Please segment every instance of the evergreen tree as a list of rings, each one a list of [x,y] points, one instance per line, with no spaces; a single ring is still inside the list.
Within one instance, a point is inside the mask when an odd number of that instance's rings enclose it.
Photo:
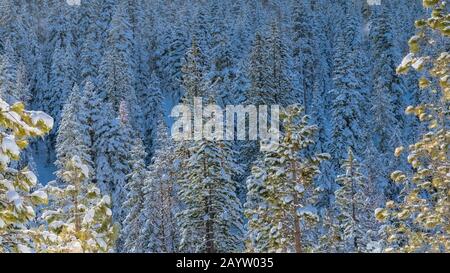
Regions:
[[[142,141],[138,138],[134,140],[132,149],[129,156],[129,163],[132,171],[127,176],[126,188],[128,191],[126,198],[126,202],[122,205],[127,209],[127,214],[124,222],[121,236],[123,241],[123,248],[119,251],[128,253],[133,252],[142,252],[142,242],[138,241],[140,231],[143,227],[145,218],[141,217],[141,212],[144,208],[145,205],[144,200],[144,185],[148,175],[144,160],[146,156],[145,150]]]
[[[57,45],[52,57],[52,63],[50,75],[49,90],[44,94],[43,101],[46,110],[54,117],[56,126],[59,127],[61,116],[61,112],[66,100],[76,81],[75,62],[74,54],[71,47],[62,47],[61,45]]]
[[[142,248],[142,252],[162,252],[167,253],[174,252],[178,252],[179,234],[177,230],[178,226],[176,215],[179,211],[179,202],[177,196],[178,186],[176,182],[180,176],[180,165],[175,152],[175,144],[171,139],[167,131],[167,128],[161,116],[158,120],[157,139],[157,147],[151,164],[149,167],[149,172],[144,183],[144,205],[141,217],[145,220],[140,231],[140,235],[137,241]]]
[[[164,48],[162,50],[161,57],[158,64],[161,70],[162,78],[166,79],[168,80],[162,82],[164,90],[175,100],[179,99],[182,95],[181,84],[182,71],[181,70],[183,63],[183,58],[189,46],[189,40],[185,32],[183,18],[177,19],[177,23],[173,29],[168,30],[166,35],[163,39]]]
[[[269,89],[274,99],[274,103],[285,107],[296,102],[292,97],[293,93],[292,76],[291,72],[292,66],[288,49],[284,38],[281,33],[281,29],[278,22],[272,22],[270,36],[267,41],[268,53],[268,60],[269,78],[267,79],[269,82]]]
[[[361,167],[355,157],[350,147],[348,150],[348,155],[342,166],[346,173],[338,176],[336,180],[340,187],[336,192],[336,202],[339,212],[338,217],[342,232],[341,238],[343,239],[344,249],[345,252],[364,252],[367,244],[368,220],[372,215],[369,211],[369,198],[366,194],[367,180],[361,172]]]
[[[75,85],[62,111],[61,125],[58,129],[58,134],[56,138],[56,145],[55,150],[57,159],[55,163],[58,168],[61,170],[66,162],[76,155],[81,159],[88,168],[91,173],[94,168],[91,150],[92,144],[92,139],[85,133],[89,131],[88,125],[85,121],[85,113],[81,112],[82,106],[82,99],[79,88]]]
[[[122,223],[126,215],[126,209],[121,205],[126,201],[127,191],[126,187],[127,176],[130,172],[129,157],[129,152],[131,148],[130,142],[133,136],[131,126],[127,123],[123,122],[118,118],[114,117],[111,105],[103,104],[100,114],[104,117],[108,117],[108,120],[104,123],[102,127],[95,131],[95,140],[94,145],[96,153],[96,180],[112,197],[112,202],[113,216],[115,221]]]
[[[58,176],[68,184],[63,188],[54,187],[50,184],[46,188],[51,197],[51,206],[42,212],[42,218],[46,224],[39,229],[46,229],[48,225],[48,231],[43,231],[43,235],[41,240],[37,241],[37,246],[40,252],[81,252],[85,253],[100,252],[111,252],[114,247],[114,243],[117,231],[117,226],[112,223],[112,213],[110,209],[111,200],[108,195],[101,195],[100,190],[93,184],[88,182],[89,174],[89,169],[87,165],[83,164],[78,156],[74,156],[66,162],[63,169],[59,171]]]
[[[119,112],[119,106],[122,101],[126,102],[130,109],[131,118],[130,122],[134,128],[138,128],[136,124],[141,124],[140,119],[142,114],[137,101],[135,86],[135,73],[134,69],[135,65],[132,55],[132,41],[133,35],[130,24],[125,2],[117,5],[111,23],[108,33],[107,48],[104,58],[100,67],[100,88],[106,92],[108,99],[112,104],[114,111]]]
[[[448,154],[449,132],[447,123],[450,86],[448,80],[450,58],[445,45],[446,41],[435,44],[430,42],[440,36],[444,38],[448,37],[448,31],[445,26],[448,21],[448,8],[446,1],[423,1],[425,9],[430,7],[433,11],[430,18],[416,21],[418,33],[409,40],[410,51],[396,71],[400,74],[406,73],[410,67],[423,72],[423,77],[419,80],[419,85],[424,92],[430,91],[436,95],[436,101],[415,106],[409,106],[406,111],[409,114],[413,114],[428,126],[428,131],[420,138],[418,142],[410,146],[408,160],[414,171],[409,175],[397,170],[390,175],[392,180],[403,185],[400,201],[391,200],[386,203],[386,207],[375,211],[376,218],[386,222],[387,247],[385,252],[448,252],[450,248],[449,223],[449,204],[448,193],[449,181],[448,176],[449,170]],[[398,147],[394,155],[399,156],[403,151],[404,147]],[[427,50],[431,44],[435,50]]]
[[[153,72],[148,82],[148,85],[144,91],[139,98],[140,104],[143,105],[142,109],[143,119],[144,123],[142,125],[143,129],[142,130],[143,142],[145,150],[147,155],[146,162],[148,163],[153,152],[155,148],[156,128],[158,112],[163,111],[161,106],[162,100],[161,88],[161,84],[158,78]]]
[[[248,103],[258,105],[269,105],[274,103],[273,94],[268,93],[270,92],[267,81],[269,77],[267,60],[268,58],[267,47],[265,41],[261,34],[257,33],[253,42],[251,51],[249,59],[248,72],[248,77],[250,82],[250,86],[246,97]]]
[[[51,130],[53,125],[53,119],[44,113],[37,111],[26,111],[23,104],[19,102],[11,106],[0,98],[0,121],[2,125],[0,132],[1,147],[0,154],[0,252],[31,252],[33,247],[33,242],[32,240],[40,236],[39,232],[30,230],[29,222],[36,217],[35,206],[47,203],[47,197],[46,193],[40,190],[31,190],[37,185],[37,179],[33,172],[27,169],[17,170],[9,166],[12,160],[18,160],[20,156],[20,151],[28,145],[28,138],[36,136],[43,136]]]
[[[21,61],[18,66],[17,70],[16,79],[16,85],[14,89],[16,93],[17,94],[13,96],[18,98],[18,100],[24,102],[24,104],[29,105],[32,99],[27,70],[25,65],[23,61]]]
[[[99,16],[100,18],[101,1],[97,0],[92,1],[83,1],[80,6],[79,29],[78,35],[79,35],[78,41],[80,66],[80,74],[83,85],[88,80],[95,81],[98,76],[98,72],[101,60],[102,50],[102,34],[101,32],[102,28]]]
[[[330,93],[332,97],[331,105],[332,127],[330,149],[334,159],[334,169],[337,171],[339,167],[338,159],[346,156],[348,147],[355,151],[360,151],[365,140],[365,127],[366,121],[363,109],[365,109],[364,98],[368,91],[364,89],[367,83],[364,73],[364,60],[362,40],[362,35],[358,28],[361,16],[358,12],[351,9],[355,8],[348,4],[344,10],[342,21],[342,29],[337,34],[334,51],[333,88]]]
[[[312,102],[314,86],[314,73],[316,69],[316,63],[314,36],[315,35],[313,27],[313,18],[310,4],[306,1],[295,1],[293,5],[292,24],[292,42],[293,46],[292,53],[292,57],[294,64],[294,68],[298,83],[298,90],[295,90],[301,93],[297,95],[301,100],[307,114],[309,113],[309,108]]]
[[[319,154],[308,158],[303,154],[303,150],[313,143],[312,137],[317,128],[308,124],[308,116],[300,116],[303,110],[297,106],[285,110],[281,116],[283,124],[283,133],[280,143],[270,143],[264,155],[265,170],[258,166],[254,170],[253,176],[259,179],[263,178],[262,183],[257,184],[257,190],[261,195],[262,204],[258,205],[252,204],[252,200],[248,200],[246,214],[251,221],[249,225],[249,232],[258,239],[252,249],[268,252],[300,252],[307,251],[310,246],[304,245],[306,229],[308,220],[317,221],[317,210],[314,206],[315,193],[313,179],[319,172],[319,163],[329,156],[325,154]],[[255,181],[251,177],[248,182]],[[255,199],[253,191],[251,199]],[[250,184],[250,188],[255,187]],[[260,241],[264,244],[259,245]]]
[[[17,70],[16,55],[11,43],[8,39],[5,45],[5,51],[0,56],[0,94],[4,100],[8,103],[14,103],[19,101],[18,93],[16,89],[16,82]]]
[[[395,147],[402,145],[401,141],[404,122],[401,111],[404,107],[401,101],[404,91],[404,87],[402,82],[395,72],[395,66],[396,62],[392,28],[389,19],[389,12],[391,12],[386,4],[374,9],[372,15],[372,24],[371,33],[373,58],[374,62],[373,71],[373,86],[372,97],[373,104],[371,110],[373,114],[373,138],[381,157],[390,162],[394,161],[392,154]],[[385,169],[384,177],[387,177],[389,172],[399,166],[390,166]],[[391,194],[387,193],[388,198],[395,198]],[[392,185],[386,185],[392,188]]]
[[[181,232],[180,247],[182,251],[195,252],[219,253],[240,251],[240,247],[242,228],[242,223],[240,202],[236,195],[237,183],[233,178],[241,168],[233,161],[230,143],[202,140],[194,143],[189,150],[191,156],[186,164],[186,171],[179,183],[180,188],[179,197],[183,205],[182,209],[178,215]]]

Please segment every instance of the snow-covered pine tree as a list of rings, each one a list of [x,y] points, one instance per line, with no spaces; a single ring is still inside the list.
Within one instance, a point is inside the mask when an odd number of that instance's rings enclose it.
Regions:
[[[6,40],[3,52],[0,51],[0,95],[6,102],[11,104],[19,101],[18,93],[16,90],[16,85],[17,67],[16,56],[15,51],[12,44],[11,44],[10,40]]]
[[[228,142],[202,138],[201,140],[190,142],[186,141],[180,142],[176,150],[177,155],[183,154],[180,158],[183,169],[178,180],[179,188],[179,198],[182,203],[182,209],[177,215],[181,231],[180,250],[188,252],[205,252],[209,253],[220,252],[238,252],[241,248],[242,219],[240,202],[236,195],[237,183],[234,179],[241,169],[234,159],[232,145]],[[186,91],[183,101],[192,108],[194,97],[207,96],[210,103],[214,103],[214,93],[211,86],[204,78],[205,60],[204,56],[194,40],[191,49],[187,51],[183,69],[183,84]]]
[[[292,98],[292,76],[290,73],[290,68],[288,51],[281,36],[278,23],[274,21],[271,26],[271,30],[269,38],[265,38],[257,33],[254,40],[250,57],[248,68],[248,72],[250,83],[250,87],[247,93],[247,102],[256,105],[276,105],[286,106],[295,102]]]
[[[65,163],[75,155],[79,157],[83,164],[87,166],[90,172],[93,173],[94,165],[92,155],[92,140],[89,135],[89,126],[86,121],[85,117],[86,113],[79,111],[83,109],[81,92],[77,84],[75,84],[63,108],[62,113],[61,123],[58,129],[58,133],[56,139],[56,143],[55,150],[57,159],[55,163],[58,168],[62,169]]]
[[[210,51],[210,56],[211,70],[208,77],[211,81],[217,85],[215,87],[218,91],[216,100],[219,105],[223,106],[231,104],[235,104],[236,96],[232,90],[233,86],[232,84],[236,77],[236,69],[231,50],[231,44],[223,24],[216,22],[212,39],[214,41]]]
[[[339,223],[341,226],[343,245],[344,249],[340,250],[346,252],[365,252],[365,248],[368,242],[368,223],[372,215],[369,204],[370,202],[369,198],[366,194],[368,185],[367,180],[361,172],[361,165],[357,160],[351,148],[349,148],[347,157],[341,167],[345,170],[345,174],[337,176],[336,183],[341,187],[335,192],[336,198],[336,203],[339,214],[337,215]]]
[[[208,53],[210,49],[209,44],[211,40],[211,35],[210,24],[207,23],[210,21],[210,15],[207,11],[207,6],[203,3],[199,2],[194,4],[195,16],[192,16],[191,19],[192,21],[190,25],[190,37],[195,38],[199,47],[203,52]]]
[[[112,104],[114,111],[119,112],[120,102],[125,101],[130,110],[130,122],[136,130],[141,123],[142,114],[137,100],[135,88],[135,73],[134,69],[135,65],[132,55],[132,41],[133,35],[130,24],[126,4],[124,1],[116,6],[114,15],[109,28],[108,35],[107,46],[103,61],[100,66],[100,79],[99,83],[102,90],[106,91],[108,99]]]
[[[407,107],[406,113],[415,115],[422,122],[428,126],[428,131],[421,137],[417,143],[410,145],[408,160],[414,171],[409,175],[397,170],[390,175],[392,180],[403,185],[400,202],[388,201],[385,208],[376,210],[375,214],[378,220],[386,222],[387,247],[385,252],[448,252],[450,248],[449,220],[450,208],[448,193],[450,181],[448,177],[450,170],[448,156],[450,135],[448,125],[450,84],[448,76],[450,72],[449,68],[450,58],[448,51],[448,23],[449,11],[447,2],[440,0],[435,1],[423,0],[424,7],[432,9],[431,17],[416,21],[418,33],[409,40],[410,52],[397,69],[397,73],[402,74],[407,73],[410,67],[423,73],[423,77],[419,81],[419,85],[423,92],[431,92],[436,99],[431,102]],[[396,157],[403,153],[404,147],[398,147],[395,152]]]
[[[75,47],[75,40],[76,14],[75,9],[62,0],[56,0],[49,4],[52,6],[48,9],[49,13],[47,19],[48,26],[46,30],[48,33],[48,47],[45,49],[48,50],[48,54],[52,55],[56,48],[60,47],[64,48],[69,46],[73,48]],[[50,57],[49,61],[51,61],[51,57]]]
[[[247,103],[257,105],[270,105],[274,101],[273,96],[269,93],[268,80],[269,76],[267,60],[268,56],[267,48],[265,39],[260,33],[256,33],[253,43],[249,59],[249,63],[247,67],[248,78],[250,82],[250,86],[248,91],[246,95]]]
[[[126,215],[121,205],[125,201],[126,193],[125,185],[126,183],[126,176],[130,171],[130,167],[128,163],[132,140],[135,135],[129,123],[124,120],[120,119],[113,109],[112,104],[106,101],[106,92],[95,86],[92,82],[88,81],[84,88],[80,112],[84,114],[79,117],[86,128],[84,133],[90,140],[92,144],[90,151],[94,168],[94,172],[93,179],[101,190],[106,193],[111,194],[112,198],[112,207],[114,220],[121,223]]]
[[[314,30],[312,26],[313,22],[313,17],[311,7],[309,1],[294,1],[292,11],[292,57],[294,72],[295,70],[296,81],[298,81],[297,91],[300,94],[295,94],[300,100],[305,108],[306,114],[309,114],[312,101],[314,86],[314,75],[316,63],[315,49],[314,36],[318,34],[313,32]]]
[[[95,86],[93,82],[88,79],[83,87],[83,91],[80,93],[81,97],[81,101],[79,107],[79,114],[77,117],[85,129],[84,134],[87,139],[85,143],[91,143],[93,144],[88,146],[90,150],[89,153],[94,164],[94,169],[96,168],[97,150],[95,143],[99,136],[99,132],[103,131],[112,117],[108,115],[105,116],[107,109],[102,108],[106,99],[106,92]],[[111,107],[108,103],[105,108]],[[96,175],[96,171],[92,173]]]
[[[269,69],[268,76],[269,76],[268,81],[269,91],[274,99],[271,105],[273,104],[277,104],[284,107],[297,102],[293,96],[292,70],[291,57],[280,27],[281,23],[274,20],[271,25],[270,37],[267,40],[267,49],[268,67],[265,69]]]
[[[114,115],[111,104],[106,103],[101,106],[100,114],[106,120],[102,127],[95,131],[95,140],[94,145],[96,153],[96,179],[100,187],[104,187],[105,191],[111,194],[112,198],[112,202],[113,216],[115,221],[122,223],[126,216],[126,209],[121,205],[126,201],[127,191],[126,186],[127,176],[130,172],[129,157],[129,153],[131,150],[131,142],[134,136],[130,125]]]
[[[145,163],[146,153],[142,142],[140,138],[135,138],[129,156],[129,164],[132,172],[127,175],[127,180],[126,184],[127,194],[125,203],[123,205],[127,211],[120,237],[123,242],[123,247],[118,251],[129,253],[143,252],[142,244],[145,243],[138,240],[140,232],[143,227],[146,219],[142,217],[141,213],[145,206],[144,199],[144,187],[148,174]]]
[[[405,169],[401,166],[395,165],[393,153],[395,147],[403,145],[401,142],[404,123],[403,115],[401,110],[404,106],[401,99],[405,91],[402,81],[395,73],[396,65],[396,49],[393,42],[393,35],[394,35],[388,13],[392,12],[387,4],[379,6],[373,6],[370,37],[372,41],[372,58],[374,62],[372,73],[373,83],[371,112],[373,116],[371,129],[372,133],[372,137],[379,152],[379,157],[385,159],[391,166],[383,168],[385,172],[383,177],[387,177],[390,172],[396,168]],[[389,199],[396,198],[393,194],[387,190],[386,193]],[[393,188],[393,185],[389,185],[390,181],[384,181],[386,187]],[[393,136],[401,136],[396,138]]]
[[[201,252],[214,253],[237,252],[241,251],[242,229],[241,204],[236,194],[237,182],[233,179],[241,168],[235,163],[232,153],[231,143],[204,140],[194,142],[189,149],[190,154],[183,177],[179,180],[179,198],[183,205],[178,215],[181,233],[180,250],[190,252]]]
[[[253,176],[264,181],[259,181],[257,192],[262,195],[255,198],[255,191],[251,191],[252,199],[248,200],[246,214],[252,223],[249,227],[252,237],[257,238],[256,243],[251,249],[269,252],[301,252],[308,251],[311,247],[310,242],[306,242],[304,236],[307,232],[308,220],[317,221],[317,210],[314,206],[315,196],[314,178],[319,172],[320,161],[328,159],[328,154],[318,154],[310,157],[303,154],[304,150],[315,142],[312,139],[317,127],[313,125],[308,125],[308,116],[302,116],[302,108],[296,105],[290,107],[281,114],[283,134],[280,143],[270,143],[264,154],[264,166],[255,166]],[[255,179],[249,178],[249,189],[253,188]],[[259,204],[251,204],[252,200],[264,200]]]
[[[20,156],[20,151],[28,145],[28,139],[31,137],[43,136],[51,130],[53,125],[53,119],[49,116],[42,112],[36,111],[25,111],[23,103],[17,102],[11,106],[2,99],[0,99],[0,124],[1,122],[0,135],[1,147],[0,154],[0,252],[28,252],[32,251],[33,245],[32,239],[39,237],[39,233],[30,229],[28,223],[35,218],[35,210],[34,206],[47,203],[47,197],[46,193],[40,190],[32,190],[37,184],[37,179],[33,172],[27,169],[17,170],[9,166],[11,161],[18,160]]]
[[[272,92],[269,83],[270,71],[268,52],[267,39],[258,32],[255,36],[251,49],[250,55],[248,59],[248,63],[245,67],[248,80],[248,89],[243,89],[245,92],[244,99],[244,103],[257,106],[262,105],[271,105],[278,104]],[[244,163],[244,175],[248,176],[251,168],[251,163],[255,161],[259,153],[259,144],[253,141],[245,141],[237,143],[240,156],[239,162]],[[243,177],[241,182],[245,183],[245,178]]]
[[[65,162],[63,169],[59,170],[58,177],[66,183],[65,187],[54,187],[51,183],[45,188],[50,197],[51,203],[49,208],[44,209],[41,217],[45,224],[38,229],[42,231],[42,239],[35,241],[40,252],[81,253],[112,252],[114,248],[114,244],[118,229],[117,225],[113,224],[112,217],[112,213],[110,208],[111,202],[111,198],[107,195],[102,195],[98,187],[89,182],[89,167],[83,163],[79,156],[74,156]]]
[[[137,241],[142,252],[149,252],[153,253],[158,252],[169,253],[178,252],[179,239],[178,226],[176,215],[180,208],[177,194],[178,188],[176,181],[179,181],[180,171],[180,163],[175,152],[175,144],[168,133],[168,129],[161,115],[158,120],[156,148],[147,176],[144,182],[144,206],[140,216],[145,220],[140,230],[140,234]]]
[[[145,150],[147,155],[146,162],[149,163],[154,150],[156,145],[155,140],[156,136],[157,118],[159,112],[163,111],[161,106],[162,100],[161,84],[156,74],[152,72],[150,79],[146,79],[148,83],[145,90],[141,92],[138,98],[141,106],[144,124],[142,124],[142,130],[143,142]]]
[[[31,101],[32,97],[29,82],[28,73],[24,62],[20,61],[17,68],[16,81],[16,85],[14,89],[17,95],[13,96],[18,98],[18,101],[22,101],[25,105],[29,105]]]
[[[351,3],[344,6],[341,22],[342,28],[338,29],[336,36],[333,58],[333,88],[330,92],[331,97],[331,102],[332,128],[329,149],[334,159],[333,162],[334,170],[338,172],[339,166],[339,159],[346,157],[348,147],[355,151],[360,151],[365,141],[365,125],[366,123],[364,111],[365,107],[365,100],[367,80],[364,75],[365,57],[363,53],[362,36],[361,30],[359,30],[359,24],[361,20],[361,15],[359,10],[355,10]]]
[[[270,234],[270,227],[264,224],[264,220],[268,218],[269,209],[266,201],[263,197],[265,192],[266,192],[264,184],[267,178],[267,171],[268,169],[263,160],[258,160],[253,164],[250,175],[247,177],[246,184],[247,186],[246,201],[244,205],[245,214],[248,219],[246,226],[246,251],[253,253],[263,253],[268,251],[268,242]]]
[[[49,89],[43,96],[43,103],[47,112],[48,111],[54,118],[56,128],[58,128],[60,123],[62,109],[76,81],[76,72],[75,70],[76,66],[74,53],[72,47],[69,45],[65,46],[60,43],[58,43],[52,56],[52,62],[50,74]],[[54,142],[54,135],[52,135],[51,141]]]
[[[202,97],[205,93],[204,87],[204,83],[206,76],[207,61],[205,56],[202,50],[199,46],[196,39],[193,39],[191,46],[187,51],[184,58],[181,69],[182,73],[182,79],[183,87],[185,92],[183,98],[183,102],[193,106],[193,99],[196,97]]]
[[[79,22],[78,39],[77,41],[79,50],[80,70],[81,83],[85,84],[87,80],[93,81],[97,83],[98,72],[101,61],[102,51],[102,45],[105,41],[102,41],[103,35],[101,32],[102,28],[100,20],[101,4],[104,1],[97,0],[92,1],[83,1],[79,7],[80,11]]]
[[[167,30],[162,40],[164,46],[161,51],[161,56],[158,65],[160,67],[162,78],[166,79],[168,80],[162,82],[162,86],[168,96],[177,101],[183,94],[181,84],[182,71],[181,71],[183,58],[189,46],[189,40],[186,34],[185,22],[183,22],[183,18],[177,18],[177,23],[174,27]]]

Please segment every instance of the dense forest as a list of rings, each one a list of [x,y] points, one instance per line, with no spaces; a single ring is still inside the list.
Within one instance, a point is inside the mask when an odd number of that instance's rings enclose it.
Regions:
[[[448,252],[450,248],[450,202],[449,124],[450,79],[449,75],[450,19],[448,2],[440,0],[143,0],[0,0],[0,252],[187,252],[191,253],[270,252]],[[223,107],[227,105],[280,105],[281,139],[273,149],[261,149],[264,143],[252,140],[209,140],[175,141],[171,136],[175,117],[171,116],[172,108],[180,103],[193,107],[196,96]]]

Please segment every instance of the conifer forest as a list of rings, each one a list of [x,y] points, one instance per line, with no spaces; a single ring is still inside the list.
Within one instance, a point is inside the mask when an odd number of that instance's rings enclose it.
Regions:
[[[0,253],[359,253],[450,253],[450,1],[444,0],[0,0]]]

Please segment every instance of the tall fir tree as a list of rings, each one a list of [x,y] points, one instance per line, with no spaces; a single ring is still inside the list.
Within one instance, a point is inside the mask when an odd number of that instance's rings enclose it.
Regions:
[[[341,167],[345,170],[345,174],[337,176],[336,183],[341,187],[335,192],[336,198],[336,203],[339,213],[337,217],[341,226],[342,233],[341,237],[343,241],[343,249],[340,251],[351,252],[365,252],[367,244],[369,240],[368,235],[369,227],[368,223],[372,215],[369,204],[370,202],[369,198],[366,194],[368,185],[367,180],[361,172],[361,166],[357,160],[351,148],[349,148],[347,157]]]
[[[302,109],[296,105],[284,111],[281,115],[283,124],[282,131],[283,132],[280,143],[269,143],[264,154],[264,165],[253,168],[253,176],[258,179],[262,179],[256,186],[257,191],[261,196],[255,196],[253,190],[252,199],[248,200],[246,215],[251,221],[249,225],[250,231],[256,239],[256,245],[250,245],[251,249],[259,250],[265,252],[306,252],[311,246],[305,236],[309,222],[318,220],[317,210],[314,206],[316,194],[313,179],[319,172],[319,165],[321,161],[328,158],[328,154],[320,154],[310,157],[303,154],[304,149],[314,143],[312,138],[317,126],[308,125],[308,116],[302,116]],[[251,203],[258,199],[263,201],[259,206]],[[253,184],[254,179],[250,178],[248,181]],[[255,187],[249,184],[250,188]]]
[[[137,241],[142,252],[160,252],[167,253],[180,251],[178,250],[180,235],[177,230],[179,226],[176,215],[180,211],[180,206],[177,194],[178,188],[177,180],[179,179],[181,168],[175,152],[176,146],[167,131],[168,129],[161,115],[158,120],[157,137],[157,147],[151,164],[149,167],[149,172],[144,182],[144,207],[141,213],[141,217],[145,220],[142,227]]]

